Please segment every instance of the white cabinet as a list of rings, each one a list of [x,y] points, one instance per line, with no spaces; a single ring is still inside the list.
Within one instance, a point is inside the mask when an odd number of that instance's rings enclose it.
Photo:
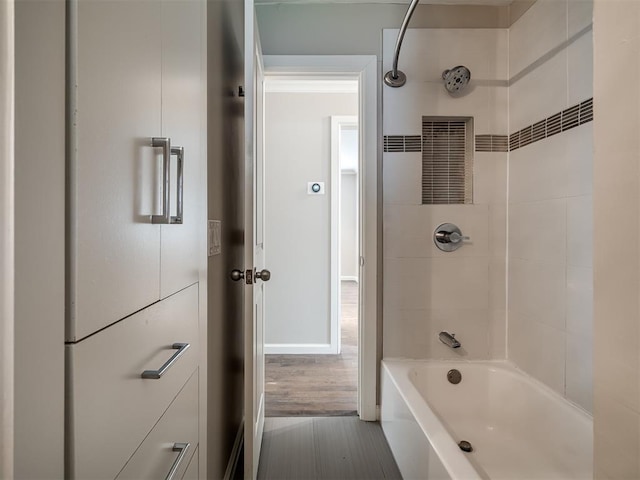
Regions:
[[[68,154],[67,318],[65,440],[67,479],[164,478],[176,459],[182,460],[174,478],[198,476],[201,422],[199,392],[207,387],[199,369],[206,345],[199,278],[206,268],[206,83],[205,36],[206,2],[202,0],[79,0],[68,4]],[[191,444],[184,456],[166,447],[170,442]],[[148,373],[168,367],[165,373]]]
[[[66,340],[75,342],[197,281],[200,243],[198,233],[204,227],[206,198],[204,191],[205,94],[202,21],[205,2],[188,0],[81,1],[77,5],[77,15],[70,25],[76,52],[70,59],[70,107],[75,114],[70,120],[69,155],[69,318]],[[164,191],[162,149],[150,146],[152,137],[169,137],[172,145],[184,147],[184,220],[182,224],[160,225],[152,223],[152,216],[161,214]],[[172,155],[169,181],[171,214],[176,216],[177,196],[177,157]]]
[[[198,286],[194,285],[156,304],[77,344],[67,346],[67,367],[71,374],[68,395],[72,421],[67,429],[70,476],[80,479],[97,478],[114,478],[146,436],[197,368],[200,342],[198,336]],[[142,372],[158,369],[175,355],[175,361],[160,378],[142,378]],[[190,413],[197,425],[198,411],[197,402]],[[176,343],[191,345],[181,354],[179,348],[172,348]]]

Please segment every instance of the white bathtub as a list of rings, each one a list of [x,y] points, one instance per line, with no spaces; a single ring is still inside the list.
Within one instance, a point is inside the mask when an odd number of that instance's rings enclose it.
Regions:
[[[442,479],[465,480],[477,479],[510,480],[592,479],[593,422],[592,417],[541,383],[525,375],[506,362],[461,362],[437,361],[383,360],[381,421],[383,429],[404,479]],[[462,373],[462,381],[456,385],[449,383],[446,372],[455,368]],[[466,454],[457,445],[460,440],[470,441],[474,451]]]

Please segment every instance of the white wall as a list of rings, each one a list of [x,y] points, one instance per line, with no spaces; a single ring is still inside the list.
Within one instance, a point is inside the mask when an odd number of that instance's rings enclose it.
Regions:
[[[421,205],[421,153],[383,153],[384,228],[384,357],[502,359],[505,354],[505,267],[507,153],[474,153],[474,203],[470,205]],[[408,29],[403,46],[403,70],[408,76],[407,85],[397,89],[384,86],[384,135],[421,135],[423,115],[474,116],[475,134],[507,135],[507,62],[508,32],[504,29]],[[456,223],[473,241],[454,252],[446,253],[435,248],[432,238],[435,227],[444,222]],[[466,65],[471,71],[473,82],[463,97],[453,98],[443,89],[442,71],[457,65]],[[385,30],[383,35],[384,69],[390,68],[397,30]],[[456,334],[463,347],[455,350],[439,342],[438,333],[443,330]]]
[[[65,4],[62,0],[16,1],[16,90],[15,183],[16,187],[15,310],[15,478],[64,478],[64,407],[65,245]]]
[[[593,331],[592,327],[593,271],[592,169],[593,123],[588,123],[510,152],[509,163],[509,268],[508,357],[524,370],[587,410],[592,410],[592,387]],[[592,97],[592,61],[591,2],[568,0],[538,0],[530,10],[511,27],[509,49],[511,83],[509,104],[510,132],[515,132]]]
[[[359,138],[357,126],[340,128],[340,139],[339,152],[341,173],[340,212],[340,241],[341,279],[346,280],[356,280],[358,276],[359,265],[358,256],[358,183],[359,155],[358,150]]]
[[[358,236],[357,211],[358,175],[355,173],[343,173],[341,175],[340,220],[340,231],[341,279],[352,281],[358,279],[358,266],[357,243]]]
[[[594,212],[595,218],[594,267],[594,405],[595,479],[640,479],[640,308],[638,297],[640,286],[640,146],[638,139],[640,128],[640,37],[640,2],[621,0],[594,0],[594,94],[596,115],[594,119]],[[620,89],[618,72],[628,72],[625,87]],[[623,234],[620,241],[611,242],[611,231]]]
[[[265,153],[266,157],[265,174],[265,264],[273,272],[265,302],[266,313],[265,334],[267,345],[330,345],[330,219],[331,177],[330,173],[331,143],[331,115],[358,115],[358,94],[282,93],[266,93],[265,109]],[[307,183],[313,181],[324,181],[326,190],[325,195],[307,195]]]
[[[0,163],[0,224],[2,228],[0,235],[0,393],[0,478],[13,478],[13,454],[14,360],[14,280],[14,139],[14,4],[9,0],[0,4]]]

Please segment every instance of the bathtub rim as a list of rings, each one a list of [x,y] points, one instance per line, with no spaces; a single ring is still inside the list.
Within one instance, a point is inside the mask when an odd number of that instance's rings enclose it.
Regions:
[[[561,394],[540,380],[520,368],[513,362],[507,359],[498,359],[486,360],[476,359],[472,360],[462,359],[421,359],[397,357],[384,357],[381,361],[381,365],[386,363],[391,365],[404,364],[445,364],[449,363],[463,365],[484,365],[507,371],[512,374],[523,376],[529,382],[533,383],[536,387],[546,394],[555,399],[572,407],[588,420],[593,421],[593,414],[580,405]]]
[[[391,370],[395,364],[397,369],[400,363],[425,363],[425,360],[407,361],[400,359],[387,359],[382,360],[381,365],[409,410],[449,475],[454,479],[483,480],[483,478],[476,468],[460,449],[448,430],[437,415],[431,408],[410,380],[408,376],[399,378]],[[380,422],[385,422],[383,417]]]
[[[472,461],[460,450],[449,430],[443,423],[437,412],[433,411],[427,400],[423,397],[408,375],[412,367],[423,365],[461,365],[475,365],[502,370],[509,374],[521,377],[554,401],[558,401],[570,408],[585,421],[593,422],[593,415],[582,407],[554,390],[550,387],[524,371],[508,360],[477,360],[455,359],[421,359],[394,357],[386,357],[381,360],[382,371],[386,373],[416,421],[450,476],[454,479],[484,479],[486,474],[480,466],[476,467]]]

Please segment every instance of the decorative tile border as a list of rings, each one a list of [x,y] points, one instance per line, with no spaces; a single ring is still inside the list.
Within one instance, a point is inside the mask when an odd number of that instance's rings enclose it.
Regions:
[[[512,133],[509,138],[509,150],[512,151],[576,127],[593,120],[593,97],[587,100],[571,107],[532,125],[526,127],[517,132]]]
[[[484,134],[482,135],[475,135],[475,152],[509,152],[509,135],[494,135]]]
[[[506,152],[515,150],[589,122],[593,120],[593,97],[580,103],[524,128],[509,135],[498,135],[484,134],[475,136],[475,152]],[[401,135],[384,136],[384,152],[422,152],[422,137],[418,135],[405,136]]]

